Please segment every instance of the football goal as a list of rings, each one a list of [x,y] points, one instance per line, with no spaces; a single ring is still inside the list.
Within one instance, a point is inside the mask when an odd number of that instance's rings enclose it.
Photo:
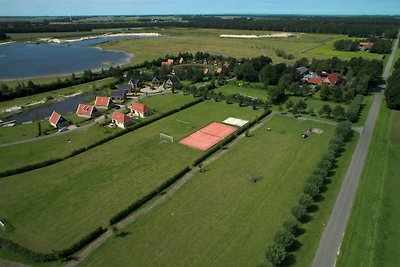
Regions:
[[[173,143],[174,141],[173,137],[169,135],[162,133],[160,133],[160,139],[163,140]]]

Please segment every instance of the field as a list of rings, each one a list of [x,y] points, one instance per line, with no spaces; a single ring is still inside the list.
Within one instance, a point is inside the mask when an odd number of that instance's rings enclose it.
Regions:
[[[177,108],[191,101],[195,100],[193,97],[180,94],[164,94],[160,95],[148,96],[140,100],[139,102],[144,104],[150,108],[154,114],[158,115],[166,112],[172,109]]]
[[[349,223],[347,227],[345,236],[337,266],[397,266],[400,260],[398,250],[400,237],[400,233],[398,225],[400,218],[400,209],[398,204],[400,200],[400,186],[398,172],[397,172],[400,161],[400,135],[398,134],[400,129],[400,111],[389,111],[384,105],[382,105],[380,117],[375,128],[373,139],[367,159],[366,164]]]
[[[305,53],[301,53],[302,51],[330,41],[346,37],[343,35],[295,33],[301,37],[289,39],[285,38],[247,39],[219,38],[219,34],[265,34],[269,32],[261,31],[229,30],[223,29],[195,29],[187,28],[183,29],[178,28],[174,29],[163,29],[156,31],[167,36],[167,38],[145,39],[134,39],[102,44],[101,47],[108,50],[122,50],[134,55],[133,59],[133,63],[138,63],[146,60],[150,60],[170,54],[174,55],[186,51],[194,53],[198,51],[202,51],[217,55],[232,56],[238,58],[255,57],[261,55],[265,55],[271,57],[274,62],[294,62],[277,57],[275,53],[275,49],[281,49],[288,53],[293,54],[296,60],[302,57],[309,57],[311,60],[313,57],[326,58],[332,56],[328,54],[324,55],[320,55],[309,52]]]
[[[0,144],[5,143],[31,138],[38,136],[38,124],[36,123],[31,123],[33,124],[17,125],[19,126],[9,127],[0,127]],[[48,121],[42,121],[41,124],[41,131],[44,132],[47,130],[51,130],[55,129],[52,127]]]
[[[0,214],[15,227],[14,231],[8,234],[0,233],[0,236],[9,238],[38,251],[47,251],[64,248],[75,242],[84,235],[101,225],[107,225],[108,219],[119,211],[147,193],[177,173],[185,166],[190,165],[202,153],[178,144],[161,142],[159,136],[160,132],[172,135],[177,141],[199,128],[215,120],[220,121],[232,116],[249,120],[254,119],[261,111],[255,111],[249,108],[240,108],[236,105],[229,105],[207,101],[151,124],[70,159],[48,167],[25,173],[0,179],[0,194],[3,198]],[[191,124],[185,124],[178,121],[185,121]]]
[[[206,166],[206,172],[199,173],[168,201],[122,230],[129,234],[122,238],[112,238],[92,254],[83,266],[107,266],[118,260],[118,265],[155,266],[257,266],[264,261],[266,247],[272,243],[274,233],[280,228],[282,223],[289,215],[291,207],[297,202],[308,174],[311,174],[316,162],[324,151],[335,127],[314,123],[304,122],[280,116],[272,118],[268,124],[254,132],[253,136],[244,139],[220,159]],[[300,133],[309,126],[322,128],[326,131],[320,136],[314,135],[307,139],[302,139]],[[251,182],[255,175],[260,180],[256,183]],[[267,126],[272,128],[271,132],[264,130]]]
[[[383,55],[366,52],[361,52],[337,51],[334,48],[334,44],[337,40],[346,39],[348,38],[339,37],[341,38],[333,39],[335,40],[330,40],[315,48],[307,51],[304,54],[308,57],[313,56],[317,58],[318,57],[323,56],[336,57],[349,60],[353,57],[361,57],[367,59],[371,59],[369,60],[376,59],[381,60],[383,57]]]

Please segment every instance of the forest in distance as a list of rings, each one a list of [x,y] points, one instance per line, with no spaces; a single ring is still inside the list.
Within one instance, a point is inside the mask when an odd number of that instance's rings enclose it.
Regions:
[[[354,17],[332,16],[270,16],[266,17],[260,16],[226,16],[222,17],[216,16],[184,16],[174,17],[162,16],[157,18],[139,17],[126,18],[123,22],[115,17],[105,20],[102,16],[98,19],[86,20],[91,17],[46,18],[33,20],[28,20],[16,17],[3,20],[0,19],[0,33],[45,32],[62,32],[91,31],[95,29],[118,28],[153,27],[176,27],[199,28],[232,29],[276,31],[284,31],[314,33],[323,33],[346,34],[350,36],[365,37],[382,37],[392,39],[396,37],[400,21],[399,17],[385,16],[358,16]]]

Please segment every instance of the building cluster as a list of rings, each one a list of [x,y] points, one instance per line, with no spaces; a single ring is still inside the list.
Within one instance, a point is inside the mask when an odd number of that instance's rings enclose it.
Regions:
[[[310,72],[308,68],[304,67],[298,67],[297,70],[301,77],[302,77],[300,81],[302,84],[319,85],[323,84],[327,84],[332,86],[340,84],[343,80],[341,76],[336,73],[330,73],[323,71],[319,73],[316,73]]]

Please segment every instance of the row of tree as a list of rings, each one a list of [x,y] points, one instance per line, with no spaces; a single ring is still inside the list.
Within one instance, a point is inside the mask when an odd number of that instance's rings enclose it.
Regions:
[[[335,136],[330,140],[328,151],[322,155],[312,175],[308,177],[307,181],[304,187],[303,192],[298,202],[291,210],[292,217],[291,217],[283,223],[282,229],[277,231],[273,238],[274,243],[270,246],[268,248],[266,252],[266,258],[273,266],[279,266],[283,264],[296,243],[299,242],[295,239],[301,234],[300,227],[300,223],[305,223],[307,218],[307,212],[308,213],[315,209],[318,199],[326,186],[325,183],[327,178],[331,176],[331,171],[337,167],[337,159],[341,154],[344,148],[345,143],[350,139],[352,134],[351,123],[347,121],[338,124],[335,132]]]
[[[385,94],[386,102],[388,108],[393,109],[400,110],[400,59],[398,59],[394,65],[394,70],[390,78],[388,79],[387,86],[384,93]]]
[[[309,17],[295,16],[245,17],[235,18],[223,17],[197,16],[185,16],[180,20],[170,21],[159,19],[157,21],[151,20],[107,22],[90,22],[68,23],[49,23],[52,21],[37,21],[17,20],[0,22],[0,31],[7,33],[32,32],[66,32],[91,31],[94,29],[117,28],[154,27],[179,27],[202,28],[235,29],[252,30],[277,31],[306,32],[315,33],[327,33],[346,34],[351,36],[366,37],[381,37],[396,38],[399,22],[395,17],[337,17],[317,16]]]
[[[383,54],[389,54],[391,51],[392,45],[392,41],[388,39],[369,38],[371,39],[365,40],[373,42],[373,43],[372,47],[368,50],[372,53]],[[359,49],[359,42],[361,41],[356,40],[354,41],[350,39],[343,39],[335,42],[334,45],[335,50],[342,51],[358,51]]]

